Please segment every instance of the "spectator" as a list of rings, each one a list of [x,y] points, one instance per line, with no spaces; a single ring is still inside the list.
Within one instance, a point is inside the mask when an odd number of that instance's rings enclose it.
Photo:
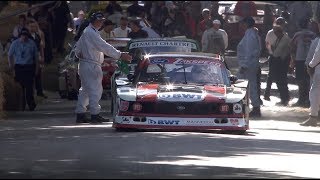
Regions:
[[[203,20],[199,22],[198,26],[197,27],[197,32],[200,39],[201,39],[202,36],[204,31],[207,29],[206,25],[211,23],[211,21],[210,10],[206,8],[202,10],[202,16]]]
[[[196,31],[196,22],[194,18],[194,17],[191,16],[192,12],[191,13],[192,9],[192,8],[190,3],[186,3],[185,10],[183,11],[184,13],[185,20],[187,28],[188,29],[190,29],[190,34],[188,38],[192,39],[196,39],[197,32]]]
[[[164,1],[157,1],[153,3],[153,6],[151,10],[152,21],[152,25],[155,30],[155,31],[159,32],[160,35],[164,35],[164,23],[168,16],[168,8],[166,6]]]
[[[280,97],[281,101],[279,105],[287,106],[289,101],[289,94],[287,78],[287,73],[288,73],[290,53],[289,44],[291,40],[287,34],[284,30],[285,20],[280,17],[275,22],[273,29],[269,31],[267,35],[268,39],[267,44],[266,44],[269,51],[270,56],[269,61],[269,71],[266,90],[265,95],[265,99],[269,99],[271,86],[273,79],[277,84],[277,86],[280,93]]]
[[[309,21],[311,18],[313,14],[312,8],[310,3],[306,1],[296,1],[289,6],[289,10],[290,16],[288,26],[289,24],[289,32],[288,30],[289,37],[293,37],[293,36],[297,31],[301,30],[300,27],[300,22],[307,19]]]
[[[148,38],[148,33],[146,31],[142,30],[142,28],[140,24],[140,21],[138,20],[131,20],[129,24],[130,27],[132,31],[129,33],[128,37],[132,39],[144,38]]]
[[[160,35],[157,33],[150,27],[145,24],[143,20],[140,20],[140,25],[142,28],[142,30],[146,31],[148,34],[148,38],[160,38]]]
[[[78,16],[73,19],[74,28],[74,32],[77,32],[81,24],[84,20],[85,18],[85,14],[83,10],[81,10],[78,12]]]
[[[221,27],[220,25],[221,29],[224,29],[224,22],[225,24],[224,20],[225,21],[223,17],[221,17],[223,16],[219,14],[219,5],[218,1],[212,1],[210,8],[210,13],[211,19],[216,19],[220,21],[221,25]]]
[[[319,108],[320,106],[320,68],[319,64],[320,60],[320,46],[319,35],[312,43],[309,50],[306,62],[307,70],[311,80],[311,87],[309,93],[310,107],[310,111],[309,118],[305,121],[300,124],[300,125],[305,126],[317,126]]]
[[[202,51],[207,53],[211,53],[223,55],[225,51],[225,46],[223,36],[219,31],[218,27],[217,25],[213,25],[213,22],[209,21],[208,20],[209,25],[206,26],[210,27],[210,28],[204,31],[202,38]],[[217,23],[216,21],[215,23]]]
[[[145,13],[144,7],[138,4],[138,1],[133,1],[133,4],[127,8],[127,16],[132,17],[136,17],[140,16],[141,13]]]
[[[275,20],[272,9],[270,5],[266,4],[264,7],[263,25],[263,26],[261,30],[262,32],[261,34],[262,38],[262,44],[265,44],[265,40],[267,32],[273,28],[273,24]],[[269,56],[268,55],[267,49],[263,45],[262,54],[265,57]]]
[[[83,32],[83,31],[90,23],[90,19],[84,19],[84,20],[80,25],[77,32],[76,33],[75,38],[74,36],[74,41],[78,41]]]
[[[277,37],[275,33],[273,27],[271,30],[270,29],[266,35],[265,44],[269,56],[268,59],[272,59],[273,50],[272,47],[276,42],[277,41]],[[266,87],[264,95],[264,99],[268,101],[270,101],[270,92],[272,84],[274,80],[273,74],[274,70],[271,69],[275,68],[273,64],[269,61],[268,66],[269,64],[269,72],[268,74]],[[286,20],[282,17],[280,17],[275,20],[274,25],[280,26],[283,30],[285,33]]]
[[[213,21],[213,28],[217,30],[218,30],[218,31],[222,36],[224,41],[225,49],[226,50],[228,46],[228,35],[225,30],[221,29],[220,30],[221,24],[220,20],[217,19]]]
[[[35,43],[36,44],[39,56],[39,67],[37,70],[35,78],[35,85],[37,93],[37,97],[38,96],[46,98],[48,97],[43,93],[42,78],[42,70],[44,62],[44,54],[45,40],[43,32],[40,29],[36,21],[31,21],[28,23],[28,27],[30,32],[30,37]]]
[[[23,28],[26,28],[26,15],[22,14],[23,15],[19,15],[19,24],[14,27],[13,33],[13,37],[16,39],[17,39],[20,33]]]
[[[35,19],[38,23],[40,28],[43,32],[45,36],[45,45],[44,54],[45,58],[44,59],[45,63],[50,64],[52,60],[53,56],[52,54],[53,40],[52,28],[53,20],[52,11],[50,10],[49,9],[50,6],[41,6],[39,11],[35,13],[34,17]]]
[[[70,15],[70,10],[67,1],[56,1],[57,4],[53,11],[54,17],[52,29],[53,29],[53,35],[54,39],[53,43],[53,47],[56,48],[58,53],[63,54],[65,51],[64,44],[68,27],[68,25],[72,24],[73,23],[73,22]],[[74,25],[70,26],[72,27]]]
[[[294,35],[290,44],[291,50],[291,58],[290,67],[295,69],[296,81],[299,88],[299,97],[297,102],[293,106],[307,107],[311,104],[310,103],[308,99],[309,84],[309,80],[305,64],[309,48],[310,48],[311,42],[316,36],[317,35],[308,29],[309,19],[302,19],[299,24],[299,25],[302,30],[301,30],[294,34]]]
[[[234,14],[240,16],[240,17],[257,16],[257,9],[256,4],[252,1],[237,1],[237,2],[234,9]]]
[[[192,10],[191,11],[192,14],[191,15],[194,19],[197,25],[199,23],[201,18],[201,14],[198,12],[201,12],[202,8],[201,7],[201,2],[199,1],[190,1],[191,4],[190,5]],[[201,39],[201,36],[200,37]]]
[[[131,30],[128,26],[128,18],[124,16],[122,16],[120,20],[120,26],[114,29],[113,31],[114,37],[127,38],[129,33],[131,32]]]
[[[39,56],[36,45],[33,40],[29,39],[30,36],[29,31],[25,28],[20,30],[19,38],[14,41],[11,45],[8,54],[8,58],[10,71],[15,72],[15,80],[21,85],[23,92],[23,110],[25,110],[25,106],[27,102],[30,111],[34,111],[36,104],[34,99],[33,90],[33,86],[36,70],[38,67],[38,58]]]
[[[109,3],[106,7],[105,11],[108,17],[109,16],[111,15],[114,14],[115,11],[122,12],[123,10],[121,6],[115,1],[109,1]]]
[[[238,77],[241,78],[248,79],[249,83],[249,97],[251,101],[253,108],[249,115],[251,117],[261,117],[261,113],[260,108],[261,102],[259,94],[257,75],[260,67],[259,63],[259,59],[261,50],[261,42],[258,33],[257,29],[254,27],[255,23],[254,19],[250,15],[249,17],[243,18],[240,22],[240,26],[246,29],[244,37],[242,38],[237,47],[237,56],[239,67]]]
[[[107,19],[111,20],[116,26],[117,27],[121,26],[120,25],[120,21],[122,16],[123,16],[122,12],[118,11],[115,11],[114,13],[109,16],[108,17]]]
[[[144,3],[144,7],[145,15],[147,20],[150,21],[152,20],[151,10],[153,2],[154,1],[144,1],[145,5]]]
[[[111,31],[115,28],[114,27],[115,24],[111,21],[107,19],[106,19],[103,24],[102,28],[98,31],[100,31],[101,38],[105,40],[105,39],[109,38],[113,38],[114,36],[113,32]]]

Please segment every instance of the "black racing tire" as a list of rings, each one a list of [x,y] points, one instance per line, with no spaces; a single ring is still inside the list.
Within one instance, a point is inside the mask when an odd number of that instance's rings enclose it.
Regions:
[[[236,130],[232,132],[234,133],[232,134],[241,135],[245,135],[246,134],[246,130]]]
[[[115,131],[118,132],[135,132],[136,130],[137,129],[129,128],[115,128]]]
[[[245,135],[247,130],[221,130],[223,131],[219,131],[223,134],[227,134],[240,135]]]

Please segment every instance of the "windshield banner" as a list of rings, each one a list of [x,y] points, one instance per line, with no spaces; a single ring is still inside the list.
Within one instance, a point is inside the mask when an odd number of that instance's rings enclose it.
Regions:
[[[129,49],[135,48],[146,47],[154,47],[161,46],[184,47],[188,47],[192,49],[197,49],[197,47],[195,43],[190,42],[172,41],[149,41],[145,42],[135,42],[130,44]]]

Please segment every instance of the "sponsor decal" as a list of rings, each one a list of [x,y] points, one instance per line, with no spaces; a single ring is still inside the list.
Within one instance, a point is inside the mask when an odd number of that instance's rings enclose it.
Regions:
[[[224,104],[219,107],[221,108],[219,108],[221,113],[225,113],[229,111],[229,106],[226,104]]]
[[[178,111],[182,111],[186,109],[185,108],[184,106],[178,106],[176,107]]]
[[[186,123],[192,125],[196,124],[200,124],[205,125],[210,124],[211,125],[216,123],[212,120],[187,120]]]
[[[233,125],[239,125],[239,120],[237,119],[230,119],[230,123]]]
[[[181,47],[188,47],[192,49],[197,49],[196,44],[191,42],[187,42],[171,41],[149,41],[145,42],[135,42],[130,44],[129,49],[143,47],[149,47],[160,46],[164,46]]]
[[[173,64],[201,64],[214,65],[220,67],[221,67],[222,64],[221,63],[217,61],[213,61],[212,59],[202,60],[196,60],[188,59],[176,58],[176,61],[173,62]]]
[[[203,95],[198,93],[179,92],[167,92],[165,93],[160,93],[158,94],[158,98],[159,100],[172,101],[199,101],[203,99]]]
[[[178,120],[158,120],[148,119],[148,124],[152,124],[165,125],[178,125],[180,121]]]
[[[122,123],[130,123],[130,121],[128,117],[122,117]]]
[[[127,111],[129,107],[129,102],[127,101],[122,101],[121,99],[120,104],[120,108],[119,106],[120,111]]]
[[[241,104],[237,103],[233,105],[233,109],[234,113],[242,113],[242,108]]]
[[[151,59],[150,63],[151,62],[153,64],[158,64],[166,63],[170,62],[166,59]]]

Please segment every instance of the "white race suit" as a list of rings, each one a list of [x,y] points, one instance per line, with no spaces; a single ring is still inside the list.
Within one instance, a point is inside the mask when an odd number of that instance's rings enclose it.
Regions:
[[[318,116],[319,109],[320,105],[320,64],[319,66],[320,60],[320,41],[318,41],[317,46],[315,50],[315,52],[311,61],[309,64],[309,67],[314,68],[315,68],[314,75],[313,73],[311,87],[309,92],[310,108],[310,116]]]
[[[80,60],[78,68],[78,72],[81,82],[81,87],[79,90],[78,100],[76,109],[76,113],[82,113],[86,112],[88,104],[91,115],[96,115],[100,113],[101,106],[99,104],[102,94],[103,90],[102,83],[103,74],[101,66],[104,60],[104,54],[115,59],[119,59],[121,55],[120,51],[116,49],[101,38],[99,31],[92,26],[90,23],[85,29],[83,33],[77,43],[75,51]]]

